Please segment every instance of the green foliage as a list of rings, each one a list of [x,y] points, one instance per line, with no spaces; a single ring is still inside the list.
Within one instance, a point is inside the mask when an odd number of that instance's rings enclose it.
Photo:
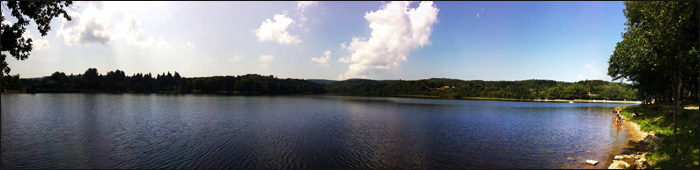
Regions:
[[[698,60],[698,35],[700,31],[698,27],[698,16],[697,11],[699,2],[695,1],[678,2],[674,1],[633,1],[625,2],[626,8],[623,12],[628,20],[625,24],[627,27],[622,35],[623,40],[617,43],[614,51],[609,60],[608,74],[615,79],[628,79],[637,87],[642,98],[648,101],[653,98],[658,103],[667,103],[671,102],[673,87],[681,84],[682,95],[677,98],[698,99]]]
[[[32,39],[23,37],[22,35],[26,30],[26,26],[30,24],[30,20],[34,20],[42,37],[45,36],[50,29],[50,20],[61,15],[70,22],[71,18],[63,8],[71,5],[72,1],[2,1],[3,10],[9,10],[12,16],[17,18],[17,22],[11,25],[1,24],[1,33],[2,37],[1,44],[2,44],[1,48],[0,75],[9,74],[10,70],[6,61],[7,53],[18,60],[24,60],[28,58],[32,49]],[[3,15],[0,19],[2,22],[7,21]]]
[[[2,77],[1,85],[2,89],[2,93],[3,92],[10,90],[20,90],[22,85],[22,83],[20,80],[20,75],[18,74],[13,76],[11,75],[10,75]]]
[[[498,81],[488,81],[474,80],[468,81],[453,79],[442,79],[435,78],[430,79],[411,81],[397,80],[388,80],[382,81],[359,79],[354,79],[331,83],[326,86],[327,91],[332,93],[344,95],[369,96],[435,96],[439,98],[460,98],[464,97],[471,98],[475,97],[492,98],[527,99],[598,99],[621,100],[637,100],[636,90],[627,84],[607,82],[599,80],[587,80],[574,83],[560,82],[549,80]],[[598,96],[592,95],[588,95],[589,92]],[[445,86],[449,86],[449,88],[440,88]]]
[[[673,142],[673,132],[672,105],[665,105],[661,106],[655,105],[643,105],[639,106],[632,106],[622,107],[622,112],[626,119],[624,120],[634,122],[638,124],[642,130],[655,132],[655,135],[663,138],[662,143],[658,149],[651,155],[647,156],[647,160],[654,162],[654,168],[667,169],[684,169],[697,168],[699,160],[699,152],[700,134],[697,130],[697,126],[698,114],[696,110],[683,110],[677,115],[679,118],[677,122],[678,140],[678,148],[675,148]],[[632,114],[636,111],[640,111],[640,116],[632,118]]]
[[[2,83],[17,82],[16,85],[2,87],[17,89],[16,86],[23,86],[27,92],[105,92],[122,93],[126,92],[147,93],[157,92],[170,93],[213,93],[236,94],[254,95],[265,94],[291,94],[314,93],[324,93],[325,89],[323,85],[307,81],[295,79],[278,79],[271,76],[263,76],[255,74],[251,74],[240,76],[220,76],[206,77],[184,78],[176,71],[174,75],[170,73],[159,74],[154,78],[150,73],[146,74],[138,73],[131,76],[126,76],[124,72],[120,70],[110,71],[104,77],[94,68],[90,68],[82,75],[72,76],[68,77],[63,72],[57,72],[47,77],[40,79],[23,79],[23,83],[19,82],[19,75],[4,77],[8,80]]]
[[[700,2],[694,1],[679,2],[675,1],[632,1],[625,3],[626,7],[623,12],[627,19],[625,31],[622,35],[623,41],[618,43],[609,61],[608,75],[616,79],[627,79],[633,82],[638,89],[645,104],[651,99],[655,99],[655,103],[675,103],[677,109],[684,99],[697,100],[700,92],[700,82],[698,82],[700,75],[696,70],[700,65],[698,50],[700,31],[698,8]],[[677,115],[673,114],[673,134],[674,144],[677,139]],[[700,127],[700,120],[696,125]]]
[[[458,99],[467,98],[503,98],[524,100],[535,99],[597,99],[620,100],[637,100],[636,90],[631,85],[597,80],[587,80],[574,83],[545,80],[503,81],[493,81],[446,79],[436,78],[410,81],[400,80],[386,80],[382,81],[362,79],[352,79],[344,81],[332,81],[321,84],[316,80],[311,81],[295,79],[278,79],[271,76],[263,76],[255,74],[250,74],[239,76],[223,76],[182,78],[178,72],[174,74],[164,73],[152,77],[150,72],[146,74],[138,73],[128,76],[121,70],[109,71],[104,77],[94,68],[89,68],[84,74],[75,76],[67,76],[63,73],[57,72],[48,77],[41,79],[22,79],[21,82],[15,81],[8,81],[14,77],[7,77],[8,82],[17,82],[18,85],[2,86],[19,90],[24,89],[29,92],[110,92],[121,93],[125,92],[146,93],[160,92],[165,93],[213,93],[250,95],[269,94],[333,93],[340,95],[369,96],[421,96],[435,98],[454,98]],[[19,79],[18,75],[15,79]]]

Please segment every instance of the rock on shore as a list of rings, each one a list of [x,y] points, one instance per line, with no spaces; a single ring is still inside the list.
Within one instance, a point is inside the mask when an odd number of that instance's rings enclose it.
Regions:
[[[615,156],[612,164],[607,169],[649,169],[653,168],[651,164],[646,160],[645,156],[650,154],[656,150],[663,139],[655,136],[653,132],[649,133],[640,130],[639,126],[635,123],[631,122],[624,122],[632,138],[628,140],[628,144],[632,147],[627,149],[623,149],[620,154]]]

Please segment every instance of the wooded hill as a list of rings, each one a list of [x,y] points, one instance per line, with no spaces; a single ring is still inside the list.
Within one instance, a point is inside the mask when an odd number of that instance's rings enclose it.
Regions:
[[[61,72],[56,72],[49,76],[41,78],[25,79],[20,79],[18,75],[4,77],[2,90],[20,91],[32,93],[53,92],[83,92],[140,93],[206,93],[256,95],[298,94],[311,93],[315,94],[328,93],[340,95],[367,96],[427,96],[441,98],[479,97],[498,98],[525,99],[597,99],[620,100],[638,100],[637,91],[629,84],[610,82],[599,80],[586,80],[573,83],[547,80],[498,81],[466,80],[437,78],[418,80],[382,80],[352,79],[341,81],[314,79],[309,80],[299,79],[279,79],[271,75],[267,76],[252,74],[237,76],[220,76],[184,78],[176,71],[173,75],[169,72],[155,75],[138,73],[127,77],[124,72],[119,70],[110,71],[105,75],[99,74],[96,69],[90,68],[84,74],[74,75],[67,75]]]

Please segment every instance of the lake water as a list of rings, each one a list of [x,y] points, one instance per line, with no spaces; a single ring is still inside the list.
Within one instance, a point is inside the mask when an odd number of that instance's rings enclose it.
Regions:
[[[2,168],[216,168],[229,169],[254,168],[505,168],[602,168],[609,157],[608,153],[623,145],[627,137],[626,132],[613,126],[610,109],[623,104],[579,103],[549,103],[360,97],[352,97],[317,95],[305,96],[234,96],[200,95],[126,94],[2,94]],[[587,158],[602,161],[596,166],[586,166],[584,162]]]

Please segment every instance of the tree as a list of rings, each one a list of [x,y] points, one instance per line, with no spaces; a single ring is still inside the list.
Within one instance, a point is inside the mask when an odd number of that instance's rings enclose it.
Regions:
[[[34,20],[42,37],[43,35],[44,37],[51,28],[50,23],[52,18],[57,17],[62,14],[64,18],[70,21],[71,17],[66,12],[63,8],[71,5],[72,1],[8,1],[6,2],[2,2],[3,10],[9,10],[12,16],[17,18],[17,23],[11,24],[4,24],[5,20],[5,16],[1,16],[1,30],[2,40],[0,68],[0,77],[5,74],[9,74],[10,70],[6,61],[7,53],[18,60],[24,60],[28,58],[32,49],[32,38],[27,38],[22,36],[26,30],[26,26],[29,24],[30,20]]]
[[[20,80],[19,79],[19,74],[13,76],[11,75],[2,77],[2,91],[11,90],[20,90],[22,85]]]
[[[628,26],[622,35],[623,41],[618,43],[609,61],[608,75],[612,76],[614,80],[621,79],[627,79],[634,82],[642,94],[665,98],[673,98],[666,101],[675,103],[673,118],[674,122],[674,144],[677,148],[676,135],[676,117],[682,100],[687,97],[680,94],[683,88],[694,87],[692,79],[698,77],[700,73],[693,71],[698,65],[698,38],[699,34],[697,6],[699,2],[652,1],[642,2],[632,1],[634,2],[625,2],[626,7],[623,11],[625,16],[629,20],[624,24]],[[690,97],[698,94],[697,90],[685,89],[691,92]],[[683,86],[684,83],[692,85]]]
[[[88,84],[87,85],[88,89],[90,89],[97,90],[102,88],[101,86],[100,77],[96,68],[89,68],[83,75],[83,79],[85,79],[86,80]]]
[[[117,71],[111,71],[107,73],[106,78],[106,83],[105,83],[107,90],[114,92],[127,92],[125,82],[126,77],[124,72],[119,70],[115,70]]]

